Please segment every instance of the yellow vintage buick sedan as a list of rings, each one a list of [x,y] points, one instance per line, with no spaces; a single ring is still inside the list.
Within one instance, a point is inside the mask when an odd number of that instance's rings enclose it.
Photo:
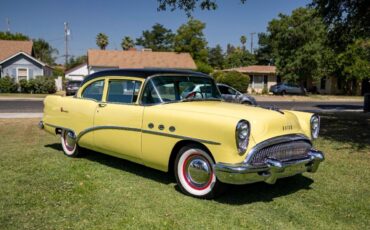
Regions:
[[[179,186],[184,193],[198,198],[211,198],[218,194],[224,184],[245,184],[262,181],[272,184],[279,178],[291,176],[305,172],[315,172],[324,158],[323,153],[312,148],[312,140],[318,137],[320,122],[319,116],[309,113],[284,110],[268,109],[224,102],[214,81],[210,76],[198,72],[166,69],[121,69],[97,72],[86,77],[75,97],[47,96],[44,102],[44,115],[38,126],[51,134],[60,135],[61,144],[65,154],[70,157],[77,157],[81,152],[81,148],[89,149],[122,158],[166,172],[173,172]]]

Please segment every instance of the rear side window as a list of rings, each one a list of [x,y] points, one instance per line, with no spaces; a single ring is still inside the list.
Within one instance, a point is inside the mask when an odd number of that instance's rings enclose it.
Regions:
[[[137,100],[139,92],[141,86],[141,82],[137,81],[129,80],[110,80],[109,83],[107,99],[107,102],[123,103],[128,104],[135,103]]]
[[[81,96],[83,97],[81,98],[93,99],[99,101],[103,100],[102,99],[104,87],[104,80],[100,80],[92,83],[84,89],[84,90]]]

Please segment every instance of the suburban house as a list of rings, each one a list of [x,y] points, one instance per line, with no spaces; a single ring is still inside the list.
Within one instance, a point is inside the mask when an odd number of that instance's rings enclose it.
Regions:
[[[8,76],[12,78],[17,82],[23,79],[29,80],[38,76],[52,76],[52,68],[48,66],[44,63],[36,59],[33,55],[33,41],[22,41],[4,40],[0,40],[0,77]]]
[[[196,65],[194,61],[189,53],[163,52],[155,52],[147,49],[139,50],[130,50],[126,51],[116,50],[88,50],[87,56],[88,58],[87,66],[89,74],[99,71],[108,69],[125,68],[164,68],[187,69],[196,69]]]
[[[226,71],[235,71],[243,73],[249,75],[250,79],[250,83],[248,88],[248,92],[252,92],[261,93],[265,87],[268,91],[271,86],[280,82],[280,78],[278,78],[276,72],[276,67],[274,66],[260,65],[253,65],[249,66],[241,67],[223,70]]]
[[[88,71],[87,63],[83,63],[70,69],[65,72],[65,78],[69,80],[76,81],[82,81],[85,76],[89,74]]]

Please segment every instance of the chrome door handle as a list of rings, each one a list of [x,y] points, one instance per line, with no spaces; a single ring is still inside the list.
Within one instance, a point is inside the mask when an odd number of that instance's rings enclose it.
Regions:
[[[105,107],[108,105],[105,103],[99,103],[98,105],[100,108]]]

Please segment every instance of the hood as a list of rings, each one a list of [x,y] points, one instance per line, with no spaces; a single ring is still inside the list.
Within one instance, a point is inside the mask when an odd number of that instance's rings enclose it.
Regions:
[[[193,113],[195,115],[196,113],[209,114],[209,116],[219,116],[221,120],[224,117],[230,117],[235,118],[235,124],[242,119],[246,120],[250,123],[251,129],[251,134],[256,143],[277,136],[298,133],[304,133],[297,117],[295,114],[287,110],[281,111],[272,110],[259,107],[242,105],[240,104],[231,103],[215,101],[192,101],[190,102],[186,102],[163,104],[163,109],[182,111]]]

